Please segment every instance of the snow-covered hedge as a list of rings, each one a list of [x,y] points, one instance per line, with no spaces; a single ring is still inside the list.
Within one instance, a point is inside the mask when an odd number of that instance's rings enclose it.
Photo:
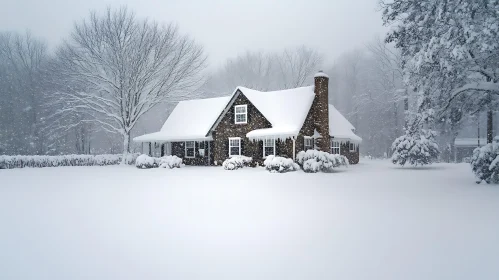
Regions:
[[[0,155],[0,169],[6,169],[30,167],[49,167],[72,166],[93,166],[116,165],[120,164],[122,159],[122,155],[110,154],[103,155],[72,155],[50,156],[21,156],[23,155],[14,156]],[[134,164],[139,154],[128,154],[126,161],[127,164]]]
[[[137,158],[135,163],[136,167],[141,169],[158,168],[158,167],[163,168],[179,168],[184,166],[182,159],[174,155],[165,156],[160,158],[151,157],[147,155],[143,154]]]
[[[168,155],[170,156],[165,156],[160,158],[159,161],[159,167],[162,168],[169,168],[171,169],[176,168],[180,168],[184,166],[182,159],[174,155]]]
[[[157,168],[159,165],[159,159],[152,157],[149,156],[145,154],[141,154],[143,155],[138,156],[135,162],[135,166],[138,168],[144,169],[153,168]]]
[[[430,130],[423,130],[420,132],[406,132],[406,134],[396,139],[392,145],[393,154],[391,159],[393,164],[398,164],[403,166],[407,163],[415,166],[420,165],[425,165],[430,164],[437,160],[440,152],[437,144],[434,139],[435,137],[435,132]]]
[[[499,183],[499,143],[491,143],[481,147],[475,149],[470,163],[473,171],[477,179],[476,183],[481,183],[483,180],[487,183]]]
[[[292,159],[276,156],[270,155],[272,156],[267,156],[267,157],[264,162],[265,169],[273,173],[283,173],[291,171],[296,171],[300,169],[300,166],[293,161]]]
[[[251,157],[241,156],[235,156],[225,160],[222,165],[225,170],[236,170],[245,166],[247,166],[252,163],[252,159]]]
[[[326,152],[314,150],[307,150],[306,152],[302,151],[297,154],[297,158],[296,160],[303,170],[308,173],[325,172],[332,172],[336,167],[349,165],[348,159],[344,156],[335,154],[330,154]]]

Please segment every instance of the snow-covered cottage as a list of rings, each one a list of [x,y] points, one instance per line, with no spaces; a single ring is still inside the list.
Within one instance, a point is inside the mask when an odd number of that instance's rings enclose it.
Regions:
[[[328,103],[328,76],[320,71],[314,77],[315,85],[279,91],[263,92],[238,86],[230,96],[224,97],[192,100],[179,102],[164,124],[160,131],[133,138],[135,142],[149,143],[151,147],[160,147],[161,155],[170,154],[183,158],[184,163],[194,165],[219,165],[227,158],[241,155],[253,157],[253,161],[262,161],[267,155],[279,155],[294,159],[299,150],[316,149],[346,156],[353,165],[359,162],[359,145],[362,139],[354,133],[355,128],[334,106]]]

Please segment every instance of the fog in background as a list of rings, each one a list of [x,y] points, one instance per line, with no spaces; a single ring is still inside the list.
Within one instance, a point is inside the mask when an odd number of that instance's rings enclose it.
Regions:
[[[34,34],[46,40],[50,47],[54,47],[70,34],[75,20],[80,20],[88,16],[89,10],[104,10],[107,6],[116,7],[125,5],[140,17],[146,17],[161,22],[176,22],[183,33],[187,33],[204,46],[206,52],[209,56],[209,66],[214,68],[223,64],[227,58],[233,57],[248,50],[280,50],[284,47],[306,45],[328,54],[328,60],[331,61],[345,51],[361,46],[375,34],[382,34],[384,31],[376,0],[294,1],[279,0],[275,1],[254,0],[246,1],[218,0],[214,1],[128,0],[88,0],[84,1],[64,0],[20,0],[16,1],[3,1],[0,13],[0,25],[2,30],[22,31],[29,29]]]
[[[357,132],[364,140],[361,150],[364,155],[383,156],[389,154],[392,141],[404,131],[404,99],[411,94],[402,81],[400,59],[396,51],[383,41],[387,28],[383,26],[377,0],[337,1],[147,1],[68,1],[58,0],[36,1],[4,1],[0,13],[0,32],[21,36],[25,41],[34,40],[40,44],[43,54],[38,65],[23,72],[15,71],[17,62],[10,60],[0,72],[0,92],[0,107],[11,120],[2,119],[0,130],[0,154],[120,153],[123,143],[120,138],[96,125],[83,122],[54,130],[53,123],[48,117],[46,97],[52,97],[52,93],[57,90],[44,75],[50,75],[51,71],[44,71],[41,77],[36,69],[51,61],[64,40],[69,40],[75,23],[88,18],[91,10],[103,14],[108,6],[115,9],[125,6],[140,19],[146,18],[163,24],[174,23],[182,34],[187,36],[203,48],[207,58],[201,77],[203,84],[185,95],[184,99],[229,95],[236,86],[240,85],[262,90],[282,89],[313,84],[312,76],[320,68],[330,75],[330,101],[357,127]],[[178,100],[170,97],[142,116],[131,132],[131,137],[159,130]],[[464,136],[475,136],[474,121],[469,119],[463,130]],[[131,151],[138,151],[140,146],[132,144]],[[32,36],[26,39],[26,31]],[[11,114],[4,109],[10,107]],[[2,59],[9,61],[5,54]],[[41,109],[33,112],[38,105]]]

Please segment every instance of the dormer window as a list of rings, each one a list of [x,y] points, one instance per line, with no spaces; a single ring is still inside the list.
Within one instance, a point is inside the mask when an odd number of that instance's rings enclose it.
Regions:
[[[235,109],[235,124],[246,124],[247,122],[247,105],[236,105],[234,111]]]

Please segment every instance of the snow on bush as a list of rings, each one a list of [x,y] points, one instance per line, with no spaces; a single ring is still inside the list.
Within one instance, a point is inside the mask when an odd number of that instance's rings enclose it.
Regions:
[[[182,159],[174,155],[168,155],[170,156],[165,156],[160,158],[159,161],[159,167],[164,168],[170,168],[170,169],[183,167],[184,165]]]
[[[49,167],[72,166],[93,166],[116,165],[120,165],[123,154],[116,155],[114,154],[106,154],[104,155],[72,155],[50,156],[40,156],[36,155],[32,156],[21,156],[23,155],[14,156],[0,155],[0,169],[24,168],[27,167]],[[128,154],[126,160],[125,160],[127,164],[134,164],[138,154]]]
[[[225,160],[222,165],[225,170],[235,170],[247,166],[252,162],[252,158],[251,157],[241,156],[235,156]]]
[[[483,180],[487,183],[499,183],[499,143],[490,143],[482,147],[475,149],[470,163],[473,171],[477,179],[476,183],[481,183]]]
[[[138,156],[135,162],[135,166],[142,169],[155,168],[159,166],[159,159],[151,157],[145,154],[141,154],[143,155]]]
[[[435,136],[435,132],[430,130],[421,130],[421,132],[413,132],[415,133],[406,132],[404,136],[399,137],[393,142],[392,147],[393,153],[391,159],[393,164],[399,164],[403,166],[408,163],[415,166],[420,165],[425,165],[430,164],[436,161],[440,152],[437,144],[434,140]]]
[[[293,161],[292,159],[276,156],[270,155],[265,159],[264,164],[266,170],[273,173],[283,173],[291,171],[296,171],[300,169],[300,166]]]
[[[165,156],[160,158],[151,157],[147,155],[143,154],[137,158],[135,163],[136,167],[141,169],[158,168],[158,167],[163,168],[179,168],[184,166],[182,159],[174,155]]]
[[[304,171],[308,173],[325,172],[331,172],[337,167],[342,165],[347,167],[349,163],[348,160],[345,156],[334,154],[328,154],[330,153],[314,150],[307,150],[306,152],[302,151],[297,154],[297,161]]]

